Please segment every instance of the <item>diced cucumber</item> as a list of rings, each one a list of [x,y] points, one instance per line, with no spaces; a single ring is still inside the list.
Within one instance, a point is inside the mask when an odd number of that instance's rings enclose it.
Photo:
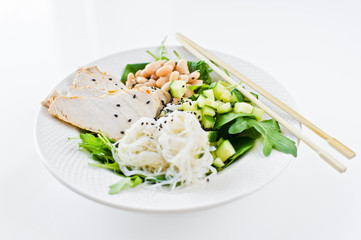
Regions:
[[[185,94],[186,90],[186,82],[181,80],[173,80],[169,87],[170,88],[170,92],[173,97],[180,98]]]
[[[202,115],[205,116],[205,115],[213,117],[214,115],[215,117],[216,112],[213,108],[206,106],[205,106],[200,110],[202,111]]]
[[[224,162],[225,161],[236,153],[236,152],[229,140],[224,140],[221,144],[217,149],[216,151],[216,155]]]
[[[225,90],[218,99],[222,101],[223,102],[230,102],[232,97],[231,93],[227,90]]]
[[[203,93],[206,97],[210,99],[215,100],[213,90],[211,89],[207,89],[209,90],[205,90]]]
[[[239,102],[237,102],[234,107],[234,112],[239,113],[246,113],[251,114],[253,109],[253,106],[247,103],[243,102],[237,103]]]
[[[217,168],[221,168],[225,165],[222,160],[218,157],[219,158],[217,158],[213,161],[213,165]]]
[[[197,103],[195,103],[197,102],[187,101],[185,102],[181,105],[183,110],[186,111],[194,111],[198,109],[197,107]]]
[[[221,145],[224,140],[222,136],[217,142],[217,146]]]
[[[230,83],[223,81],[219,81],[219,83],[225,87],[227,87],[231,85]]]
[[[205,106],[205,102],[207,99],[204,95],[200,95],[197,100],[197,103],[199,107],[204,107]]]
[[[224,86],[219,82],[217,82],[212,89],[214,94],[214,96],[216,99],[220,99],[219,98],[225,90],[226,91],[227,91],[225,87],[226,86]]]
[[[218,136],[218,131],[210,131],[208,132],[209,136],[208,134],[209,142],[217,142]]]
[[[211,107],[215,109],[219,106],[219,103],[211,99],[207,98],[204,103],[204,105]]]
[[[215,122],[215,119],[209,116],[205,115],[202,117],[202,121],[201,121],[204,128],[210,129],[214,126]]]
[[[264,113],[265,112],[261,109],[257,107],[254,107],[251,114],[252,114],[256,117],[257,121],[261,121],[263,117]]]
[[[238,89],[236,89],[236,88],[232,90],[231,94],[232,96],[231,101],[234,102],[244,102],[244,98],[243,96]]]
[[[228,102],[223,104],[219,106],[218,105],[217,112],[221,114],[226,113],[232,111],[232,107],[230,103]]]
[[[212,151],[210,152],[214,160],[215,158],[216,160],[217,156],[215,152],[216,151]]]

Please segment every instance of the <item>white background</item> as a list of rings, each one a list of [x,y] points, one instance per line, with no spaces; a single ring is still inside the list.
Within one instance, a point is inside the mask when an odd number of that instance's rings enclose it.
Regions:
[[[107,207],[83,198],[59,183],[44,167],[35,148],[33,132],[34,121],[40,102],[57,82],[80,66],[101,57],[117,52],[134,48],[159,45],[164,36],[168,36],[167,45],[178,44],[174,36],[175,32],[181,32],[206,48],[228,53],[253,63],[270,73],[284,85],[297,103],[299,111],[331,135],[341,140],[360,154],[361,26],[361,1],[323,1],[319,0],[287,1],[187,1],[41,1],[0,1],[0,59],[1,73],[0,110],[1,114],[0,217],[0,239],[215,239],[340,239],[344,240],[361,239],[361,158],[347,160],[334,151],[329,150],[350,167],[346,173],[340,174],[326,164],[303,143],[299,148],[299,157],[293,161],[283,174],[271,183],[257,192],[245,198],[220,207],[202,211],[176,214],[148,214],[129,212]],[[312,133],[304,128],[304,132],[322,146],[328,147]]]

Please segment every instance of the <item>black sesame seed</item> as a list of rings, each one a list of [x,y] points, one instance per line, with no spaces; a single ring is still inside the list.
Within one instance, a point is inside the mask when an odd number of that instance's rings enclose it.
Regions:
[[[148,122],[146,122],[146,125],[148,125]]]
[[[189,102],[189,105],[192,106],[192,102]]]
[[[113,115],[117,118],[119,116],[116,114]]]
[[[168,121],[164,121],[164,124],[168,123],[166,122]]]
[[[195,77],[192,77],[192,79],[195,79]]]
[[[210,181],[208,177],[207,180],[208,183]]]
[[[133,98],[136,98],[136,94],[135,95],[134,93]]]
[[[119,132],[122,134],[124,134],[124,131]]]
[[[109,78],[110,81],[112,81],[112,78]]]
[[[141,125],[144,125],[144,122],[142,122]]]
[[[171,122],[175,121],[173,120],[175,119],[171,119]]]
[[[151,125],[156,125],[153,123],[151,123]]]
[[[93,79],[91,80],[95,82],[96,80],[97,79]]]
[[[162,105],[166,105],[164,101],[165,100],[161,100]]]
[[[120,107],[120,104],[115,105],[118,107]]]
[[[131,122],[132,120],[133,119],[128,119],[128,122]]]
[[[117,82],[115,85],[118,86]]]
[[[147,101],[146,104],[149,104],[150,102],[151,101]]]

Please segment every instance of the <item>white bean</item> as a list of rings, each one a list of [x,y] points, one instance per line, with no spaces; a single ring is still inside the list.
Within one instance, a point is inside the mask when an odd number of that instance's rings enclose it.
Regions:
[[[165,83],[169,81],[169,75],[166,76],[162,77],[160,77],[156,82],[156,86],[159,88],[161,88]]]
[[[142,70],[138,70],[135,75],[135,77],[137,77],[141,76],[141,74]]]
[[[178,79],[186,82],[186,84],[189,80],[189,76],[187,75],[180,75]]]
[[[189,82],[191,83],[197,80],[198,80],[198,79],[200,75],[201,74],[197,71],[192,72],[189,76]]]
[[[157,86],[156,85],[156,81],[154,79],[150,79],[149,81],[144,84],[144,86],[153,87]]]
[[[178,80],[179,76],[180,75],[178,71],[174,71],[170,74],[169,81]]]
[[[126,87],[131,88],[134,86],[135,82],[135,77],[133,73],[129,73],[127,77],[126,86]]]
[[[160,77],[162,77],[171,73],[173,69],[173,67],[169,65],[168,66],[164,66],[160,68],[156,71],[156,75]]]
[[[146,78],[148,78],[152,75],[150,74],[149,74],[145,69],[141,71],[140,76]]]
[[[164,65],[166,61],[164,60],[160,60],[150,63],[147,65],[146,66],[144,70],[150,75],[155,75],[156,71]]]
[[[143,84],[147,82],[149,80],[147,78],[141,77],[136,77],[136,82],[140,84]]]
[[[168,65],[173,67],[172,71],[174,69],[176,62],[174,60],[170,60],[164,64],[164,66],[168,66]]]
[[[199,85],[203,84],[203,80],[197,80],[193,82],[192,81],[191,85]]]
[[[184,75],[188,75],[190,74],[187,63],[187,60],[183,59],[179,60],[175,68],[175,70],[179,72],[179,73]]]
[[[166,82],[161,88],[163,90],[167,92],[168,92],[170,88],[169,87],[171,83],[170,81]]]

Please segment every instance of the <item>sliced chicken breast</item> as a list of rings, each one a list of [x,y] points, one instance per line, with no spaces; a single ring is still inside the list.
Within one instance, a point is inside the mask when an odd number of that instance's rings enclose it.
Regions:
[[[89,87],[89,86],[101,89],[108,90],[115,90],[126,89],[126,88],[119,78],[102,72],[95,66],[89,66],[91,67],[81,68],[79,69],[76,76],[73,81],[73,87],[76,88]]]
[[[70,97],[80,96],[87,97],[100,97],[107,94],[114,94],[119,92],[124,90],[112,90],[114,91],[109,90],[101,89],[93,87],[88,86],[86,87],[79,87],[81,88],[70,86],[67,91],[67,96]]]
[[[163,107],[161,101],[156,93],[140,89],[138,90],[132,90],[111,95],[104,95],[98,98],[86,97],[73,97],[59,96],[49,105],[49,112],[56,117],[62,120],[80,128],[99,133],[100,131],[110,138],[115,140],[119,140],[123,136],[125,129],[129,128],[133,123],[143,117],[148,117],[155,118]]]

